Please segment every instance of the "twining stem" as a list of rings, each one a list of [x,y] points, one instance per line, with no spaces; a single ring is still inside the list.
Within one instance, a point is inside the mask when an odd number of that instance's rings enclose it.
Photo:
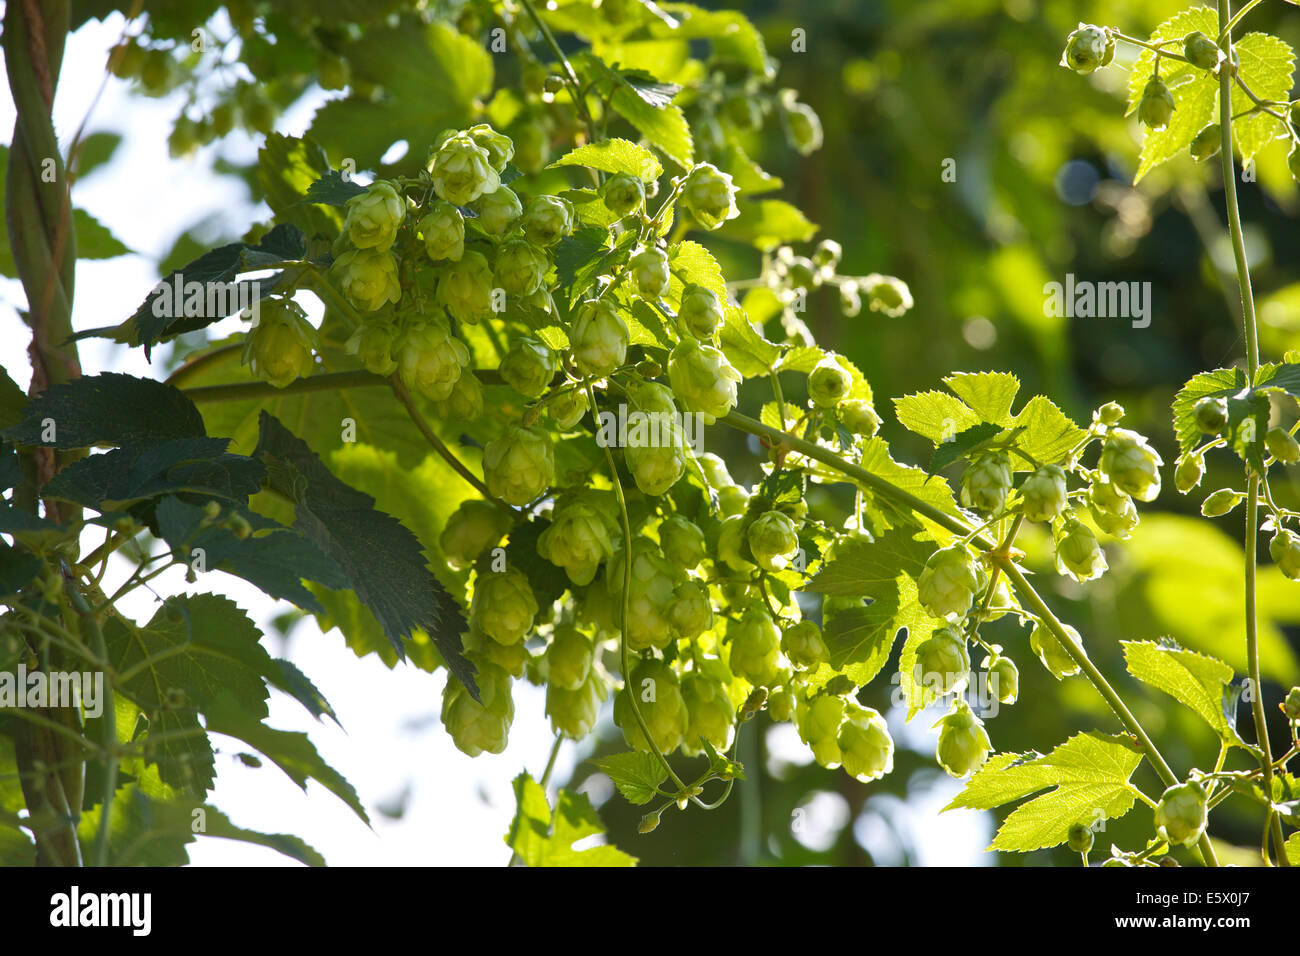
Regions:
[[[1244,575],[1246,619],[1246,646],[1249,678],[1253,687],[1252,708],[1265,792],[1271,795],[1272,773],[1272,758],[1262,695],[1258,645],[1256,597],[1256,579],[1258,520],[1257,488],[1259,478],[1248,464],[1246,525],[1244,539],[1245,564]],[[1247,378],[1252,384],[1259,367],[1258,335],[1254,298],[1237,195],[1231,122],[1220,122],[1220,152],[1227,214],[1240,293],[1247,350]],[[1230,64],[1233,56],[1231,28],[1236,21],[1231,17],[1230,0],[1217,0],[1218,21],[1221,26],[1220,44]],[[1220,69],[1220,117],[1231,117],[1232,70]],[[1273,837],[1281,865],[1288,866],[1280,821],[1270,808],[1269,815]],[[1239,17],[1254,4],[1249,4],[1239,13]]]
[[[530,0],[519,0],[520,4],[541,33],[564,72],[563,77],[575,104],[587,128],[589,140],[593,135],[596,125],[587,107],[585,99],[581,92],[577,75],[568,59],[559,46],[553,34],[541,18]]]
[[[1231,33],[1233,29],[1245,15],[1261,2],[1261,0],[1249,0],[1242,8],[1223,25],[1217,42],[1222,47],[1231,43]],[[1223,23],[1224,16],[1227,11],[1227,5],[1221,3],[1219,10],[1219,23]]]

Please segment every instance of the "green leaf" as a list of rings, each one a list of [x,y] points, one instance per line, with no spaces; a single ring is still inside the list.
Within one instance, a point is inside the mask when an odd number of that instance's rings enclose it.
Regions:
[[[1013,419],[1005,437],[1016,436],[1015,445],[1039,464],[1058,463],[1084,439],[1086,432],[1065,415],[1057,406],[1044,396],[1035,395]],[[1030,465],[1013,455],[1013,467],[1017,470],[1027,469]]]
[[[114,237],[109,229],[84,210],[73,209],[73,222],[76,235],[76,251],[79,259],[108,259],[131,253],[131,249]]]
[[[167,841],[185,845],[195,841],[198,836],[231,840],[272,849],[288,858],[312,867],[322,867],[327,864],[321,854],[300,838],[289,834],[268,834],[236,826],[216,807],[183,799],[169,800],[151,800],[137,788],[132,788],[114,801],[113,815],[115,820],[121,812],[128,818],[123,837],[129,836],[133,839],[123,840],[122,850],[112,855],[113,866],[143,865],[151,862],[149,855],[156,841]]]
[[[986,422],[966,429],[938,445],[927,468],[931,474],[935,474],[954,462],[970,454],[1001,434],[1002,430],[998,425]]]
[[[350,179],[345,179],[339,170],[327,169],[309,185],[303,197],[303,202],[314,204],[323,204],[343,207],[349,200],[365,193],[366,187]]]
[[[0,600],[17,595],[41,573],[43,568],[42,561],[35,554],[15,548],[0,540]]]
[[[807,585],[805,589],[833,596],[882,598],[896,592],[896,582],[900,574],[919,575],[936,546],[934,541],[912,528],[893,528],[871,541],[861,538],[850,538],[837,544],[833,556]]]
[[[540,608],[547,609],[562,595],[569,585],[566,574],[557,574],[557,568],[538,553],[537,542],[543,532],[550,527],[551,522],[540,517],[518,524],[510,530],[505,548],[507,565],[521,570],[528,578],[533,588],[534,594]]]
[[[938,391],[927,391],[906,396],[894,400],[895,412],[899,422],[910,431],[929,439],[937,446],[955,438],[959,434],[981,423],[980,416],[959,399],[947,393]]]
[[[610,102],[611,107],[636,128],[648,142],[684,169],[692,167],[694,145],[689,125],[681,108],[671,103],[662,107],[656,107],[647,102],[636,88],[624,80],[615,85]]]
[[[651,754],[637,751],[631,751],[589,761],[610,778],[623,796],[633,805],[642,805],[651,801],[657,794],[657,788],[668,778],[661,762]]]
[[[279,222],[291,222],[310,236],[336,237],[343,219],[339,212],[314,204],[325,200],[311,200],[308,195],[331,171],[324,150],[313,140],[270,133],[258,153],[257,175],[265,200]]]
[[[381,624],[399,656],[404,653],[402,640],[418,629],[423,629],[433,640],[451,672],[477,696],[472,667],[462,654],[461,635],[467,626],[461,609],[427,568],[419,540],[396,519],[374,509],[374,498],[345,484],[328,471],[314,452],[270,414],[261,412],[258,454],[265,457],[274,480],[278,468],[289,469],[306,480],[305,490],[296,500],[295,528],[336,561],[353,590]]]
[[[551,164],[549,168],[579,165],[613,174],[626,173],[636,177],[647,183],[657,180],[663,173],[663,167],[655,156],[646,148],[621,138],[613,138],[579,146]]]
[[[761,33],[742,12],[731,10],[710,11],[690,3],[665,3],[660,5],[662,10],[678,21],[673,27],[663,20],[649,22],[649,33],[658,36],[675,36],[711,41],[716,59],[737,63],[761,77],[770,78],[775,75],[775,67],[768,55]]]
[[[1129,779],[1143,758],[1131,738],[1079,733],[1044,756],[1003,754],[992,757],[945,810],[963,807],[988,810],[1052,786],[1053,790],[1018,807],[1006,818],[989,849],[1024,852],[1058,845],[1066,841],[1070,827],[1076,823],[1093,824],[1125,815],[1136,800]]]
[[[1260,368],[1254,387],[1249,386],[1243,372],[1238,369],[1223,369],[1201,373],[1189,380],[1177,394],[1172,406],[1174,428],[1177,435],[1181,452],[1185,453],[1200,444],[1205,438],[1196,424],[1194,410],[1197,401],[1206,397],[1224,398],[1228,407],[1228,421],[1223,433],[1236,453],[1259,472],[1263,471],[1264,439],[1269,410],[1266,394],[1275,391],[1289,391],[1294,385],[1294,366],[1267,365]]]
[[[88,135],[81,139],[77,151],[76,173],[78,181],[84,180],[96,169],[109,162],[124,138],[119,133],[106,131],[99,131]]]
[[[1187,382],[1177,394],[1172,405],[1173,427],[1179,443],[1180,452],[1184,454],[1200,444],[1204,436],[1196,424],[1193,409],[1197,401],[1205,397],[1232,397],[1247,390],[1248,383],[1244,373],[1240,369],[1234,368],[1199,373]]]
[[[205,436],[202,418],[194,404],[178,389],[158,381],[117,373],[104,373],[51,387],[25,405],[21,421],[3,432],[4,437],[19,445],[40,445],[65,450],[101,445],[153,445],[176,439]],[[46,420],[52,420],[54,433],[50,441],[43,440],[43,434],[48,434]]]
[[[1285,850],[1288,860],[1295,866],[1300,866],[1300,832],[1292,834],[1288,839],[1285,845]]]
[[[738,143],[728,142],[726,150],[719,159],[717,163],[719,169],[731,175],[735,186],[743,195],[750,197],[783,188],[784,184],[782,179],[763,170],[743,149]]]
[[[756,200],[742,199],[738,204],[739,216],[722,224],[715,232],[719,236],[747,243],[761,250],[769,250],[784,243],[806,242],[815,235],[819,227],[813,223],[795,206],[783,200],[772,199]]]
[[[944,381],[948,388],[985,422],[1006,426],[1012,423],[1011,408],[1020,386],[1019,379],[1011,373],[999,372],[988,372],[972,373],[958,372],[945,377]]]
[[[1232,667],[1217,659],[1180,648],[1148,642],[1122,641],[1127,668],[1132,675],[1169,695],[1189,708],[1204,720],[1227,745],[1246,746],[1236,732],[1235,710],[1239,691],[1232,687],[1233,674]]]
[[[956,517],[961,517],[950,487],[941,477],[928,475],[923,469],[898,463],[890,456],[888,444],[878,436],[861,443],[861,467],[938,509]],[[877,536],[896,524],[916,524],[917,518],[910,509],[896,504],[868,487],[862,486],[865,501],[869,503],[868,515],[874,524]],[[929,520],[921,519],[923,525]]]
[[[23,408],[28,403],[28,397],[24,392],[13,380],[4,368],[0,365],[0,429],[7,429],[21,421]]]
[[[544,788],[524,772],[513,781],[518,808],[506,836],[506,843],[530,867],[616,866],[635,866],[636,859],[613,846],[603,845],[576,852],[572,847],[575,842],[604,832],[599,818],[586,795],[561,790],[553,815]]]
[[[1234,48],[1239,59],[1239,76],[1259,99],[1283,104],[1274,111],[1283,113],[1292,88],[1295,56],[1290,45],[1278,37],[1254,31],[1234,41]],[[1240,117],[1233,122],[1233,131],[1237,149],[1244,160],[1252,159],[1266,146],[1275,140],[1290,138],[1286,126],[1276,118],[1262,112],[1241,116],[1254,109],[1255,104],[1239,86],[1234,84],[1232,90],[1232,115]]]

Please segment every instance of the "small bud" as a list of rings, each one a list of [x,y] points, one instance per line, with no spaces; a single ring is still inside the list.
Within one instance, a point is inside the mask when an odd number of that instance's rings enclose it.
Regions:
[[[1091,852],[1094,840],[1092,831],[1085,823],[1075,823],[1068,829],[1067,844],[1072,851],[1084,854]]]
[[[1265,442],[1268,452],[1281,463],[1289,465],[1300,462],[1300,444],[1286,429],[1279,427],[1273,427],[1266,433]]]
[[[1221,488],[1212,493],[1202,502],[1201,511],[1203,516],[1211,518],[1222,516],[1232,511],[1247,496],[1228,488]]]
[[[638,825],[638,833],[643,834],[647,834],[652,832],[659,827],[662,810],[649,812],[642,817]]]
[[[1228,411],[1226,399],[1207,396],[1197,401],[1193,407],[1193,415],[1198,429],[1205,434],[1219,434],[1228,422]]]
[[[1070,34],[1062,56],[1061,65],[1069,68],[1077,73],[1086,75],[1109,64],[1113,58],[1115,46],[1114,38],[1109,32],[1100,27],[1088,24],[1080,23],[1077,29]]]
[[[1167,127],[1175,108],[1174,99],[1167,86],[1159,77],[1153,76],[1144,89],[1138,108],[1139,120],[1150,129],[1161,130]]]
[[[1215,70],[1224,58],[1224,54],[1214,41],[1200,31],[1194,31],[1187,34],[1184,38],[1184,53],[1191,65],[1203,70]]]
[[[1295,722],[1300,721],[1300,686],[1290,689],[1281,707],[1289,721]]]
[[[1198,133],[1192,141],[1189,148],[1191,156],[1198,161],[1206,161],[1219,153],[1221,148],[1221,129],[1218,123],[1207,126]]]
[[[1190,782],[1169,787],[1162,796],[1155,811],[1155,822],[1157,833],[1172,844],[1189,846],[1197,842],[1204,832],[1207,821],[1206,794],[1198,783]]]
[[[1125,413],[1123,406],[1115,402],[1108,402],[1098,409],[1096,415],[1097,420],[1106,425],[1115,425],[1122,419]]]
[[[621,218],[633,214],[643,207],[645,200],[645,190],[643,182],[638,178],[627,173],[619,173],[609,178],[602,187],[601,194],[606,207],[617,216]]]
[[[1270,543],[1270,554],[1272,559],[1285,576],[1294,581],[1300,581],[1300,538],[1286,529],[1280,529]]]
[[[1183,494],[1187,494],[1199,484],[1205,472],[1205,467],[1203,455],[1197,454],[1189,454],[1179,459],[1175,472],[1175,484],[1178,491]]]

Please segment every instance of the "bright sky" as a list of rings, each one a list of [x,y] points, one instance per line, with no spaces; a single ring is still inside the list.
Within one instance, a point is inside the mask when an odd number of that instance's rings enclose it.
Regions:
[[[336,630],[323,636],[310,618],[299,625],[286,652],[269,623],[280,608],[248,584],[215,572],[200,587],[230,596],[262,625],[270,652],[293,660],[331,702],[345,729],[317,723],[294,700],[273,692],[268,725],[308,733],[322,755],[354,785],[372,818],[372,832],[336,797],[313,782],[306,794],[271,764],[252,770],[235,759],[243,744],[218,737],[218,782],[210,801],[241,827],[300,835],[334,865],[503,865],[510,855],[502,840],[515,806],[510,783],[523,767],[540,776],[553,738],[543,711],[544,693],[522,681],[514,683],[515,717],[506,753],[472,759],[457,751],[438,721],[444,674],[429,675],[405,665],[390,671],[373,656],[358,660]],[[180,92],[159,100],[129,95],[127,83],[111,77],[86,132],[113,131],[125,137],[112,161],[74,185],[74,203],[92,214],[136,254],[100,262],[81,260],[77,267],[74,327],[81,329],[116,324],[132,313],[159,278],[156,265],[180,233],[210,216],[234,236],[270,215],[266,206],[253,203],[241,182],[211,172],[217,156],[244,163],[256,157],[258,142],[238,131],[187,160],[169,160],[165,140],[185,98]],[[965,810],[936,815],[961,786],[939,772],[933,785],[916,788],[907,801],[874,800],[854,831],[881,863],[901,862],[900,832],[922,865],[988,865],[989,816]],[[69,39],[55,107],[55,125],[65,148],[92,103],[104,76],[107,51],[118,40],[123,20],[115,13],[106,25],[93,20]],[[0,363],[24,389],[30,381],[26,329],[16,312],[26,301],[19,282],[0,278]],[[220,839],[201,839],[189,848],[197,865],[297,865],[273,851]],[[811,847],[822,847],[846,821],[847,804],[828,791],[813,797],[805,807],[797,837]],[[92,339],[81,343],[82,368],[88,375],[110,370],[159,377],[139,351]],[[897,744],[933,754],[933,716],[924,713],[904,727],[896,710],[887,715]],[[773,762],[810,762],[811,756],[788,724],[769,734]],[[327,95],[317,90],[278,122],[276,131],[300,136]],[[123,602],[122,612],[147,621],[156,609],[155,597],[142,589]],[[587,749],[568,742],[561,750],[554,778],[564,781]],[[157,579],[156,591],[163,595],[192,589],[178,569]],[[410,791],[403,819],[391,820],[377,810]],[[14,115],[10,96],[0,100],[0,129],[12,131]],[[599,805],[613,789],[599,776],[589,795]],[[701,826],[689,815],[665,817],[665,826]],[[215,329],[219,335],[236,329],[237,318]],[[302,301],[316,321],[320,309],[309,299]]]

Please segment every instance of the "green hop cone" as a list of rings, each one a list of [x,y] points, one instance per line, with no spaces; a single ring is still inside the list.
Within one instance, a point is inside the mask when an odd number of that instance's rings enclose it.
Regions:
[[[1294,581],[1300,581],[1300,537],[1285,529],[1280,529],[1270,543],[1270,554],[1272,559],[1282,573],[1288,578]]]
[[[488,235],[500,238],[505,236],[516,224],[522,216],[523,208],[518,196],[508,186],[500,186],[493,192],[482,195],[475,203],[475,209],[478,213],[478,223]]]
[[[351,249],[336,258],[329,271],[338,280],[341,291],[352,304],[362,311],[371,312],[378,310],[388,303],[397,303],[401,298],[401,288],[397,272],[397,261],[390,252],[371,249]]]
[[[526,397],[532,399],[540,397],[546,390],[555,376],[559,366],[556,357],[544,344],[532,338],[524,337],[516,340],[501,362],[499,371],[506,384]]]
[[[1178,460],[1175,472],[1175,486],[1180,493],[1186,494],[1199,485],[1205,473],[1205,467],[1203,455],[1189,453]]]
[[[1289,691],[1281,706],[1289,722],[1300,722],[1300,687],[1292,687]]]
[[[961,503],[966,507],[975,508],[987,514],[994,514],[1002,510],[1012,485],[1011,461],[1008,453],[1001,451],[983,453],[975,458],[962,475]]]
[[[555,683],[548,683],[546,695],[545,712],[551,720],[554,730],[576,740],[586,737],[595,727],[599,718],[600,706],[607,696],[605,679],[593,666],[586,680],[576,689],[566,689]]]
[[[469,324],[475,324],[492,313],[493,272],[485,256],[477,251],[466,251],[460,259],[446,267],[438,282],[435,300],[457,320]]]
[[[516,644],[532,630],[539,607],[528,577],[520,569],[509,567],[502,571],[480,571],[476,578],[470,613],[471,624],[498,644],[509,645]]]
[[[820,361],[808,375],[808,388],[809,398],[815,406],[822,408],[833,408],[848,395],[852,387],[852,376],[833,357],[829,356]]]
[[[1094,417],[1097,421],[1105,425],[1110,426],[1116,425],[1125,416],[1125,410],[1123,406],[1116,402],[1111,401],[1106,403],[1096,410]]]
[[[786,628],[781,637],[781,649],[795,667],[805,669],[812,669],[829,660],[830,654],[819,627],[811,621],[800,621]]]
[[[696,568],[706,555],[705,538],[702,530],[688,519],[680,515],[674,515],[661,522],[658,531],[662,553],[674,564],[687,570]]]
[[[1070,850],[1083,854],[1089,853],[1093,846],[1094,839],[1093,832],[1089,826],[1083,823],[1075,823],[1069,829],[1067,836],[1067,844]]]
[[[542,288],[545,277],[550,268],[550,261],[545,252],[533,246],[524,239],[514,239],[503,244],[497,253],[494,271],[495,280],[506,293],[517,296],[530,296]]]
[[[555,465],[553,448],[550,437],[542,428],[513,426],[501,436],[488,443],[483,454],[485,478],[490,492],[510,504],[521,506],[529,503],[547,491],[555,482]]]
[[[608,178],[600,190],[604,204],[615,216],[622,218],[635,213],[643,207],[645,200],[645,187],[641,180],[627,173],[618,173]]]
[[[1222,488],[1213,492],[1204,499],[1201,508],[1202,515],[1209,518],[1219,517],[1227,514],[1233,510],[1239,503],[1245,499],[1245,495],[1228,488]]]
[[[933,689],[938,696],[942,696],[964,685],[968,678],[970,670],[970,659],[965,637],[954,628],[944,627],[938,629],[917,647],[914,681]]]
[[[746,535],[747,520],[743,512],[725,517],[720,527],[716,553],[718,561],[735,572],[748,573],[754,569],[754,564],[744,557],[745,545],[747,544]]]
[[[1088,74],[1109,64],[1113,58],[1115,46],[1114,38],[1108,31],[1100,27],[1088,24],[1080,23],[1077,29],[1070,34],[1060,64],[1080,74]]]
[[[693,167],[682,183],[679,198],[680,205],[706,230],[714,230],[725,221],[738,217],[739,211],[736,201],[737,189],[730,174],[724,173],[711,164],[701,163]]]
[[[1219,434],[1228,422],[1228,407],[1225,399],[1218,397],[1211,397],[1207,396],[1197,401],[1193,407],[1193,413],[1196,426],[1202,433],[1214,435]]]
[[[1070,656],[1054,634],[1043,623],[1037,623],[1031,633],[1030,640],[1030,647],[1048,671],[1059,680],[1078,674],[1081,666]],[[1082,648],[1082,641],[1078,631],[1068,625],[1062,625],[1065,631],[1072,639],[1076,646]]]
[[[458,208],[444,201],[439,201],[434,203],[430,210],[420,221],[417,226],[417,232],[423,239],[427,256],[434,261],[446,260],[459,261],[464,253],[465,224],[463,215]]]
[[[1100,460],[1100,469],[1115,486],[1120,491],[1144,502],[1150,502],[1158,496],[1161,485],[1159,467],[1164,463],[1158,453],[1148,445],[1145,438],[1138,433],[1125,429],[1113,428],[1106,436]]]
[[[1002,704],[1014,704],[1018,697],[1018,668],[1011,659],[999,654],[985,660],[984,665],[986,667],[988,686]]]
[[[639,490],[644,494],[654,496],[664,495],[686,472],[686,444],[684,434],[675,416],[658,412],[645,413],[649,424],[643,440],[635,437],[635,425],[631,430],[624,451],[625,460]]]
[[[1199,841],[1205,830],[1208,817],[1206,793],[1196,781],[1170,786],[1162,795],[1157,805],[1154,816],[1156,831],[1159,836],[1174,845],[1191,846]]]
[[[1300,444],[1290,433],[1287,429],[1275,426],[1266,433],[1265,444],[1269,453],[1282,464],[1291,465],[1300,462]]]
[[[651,737],[662,754],[672,753],[682,742],[689,726],[689,716],[678,677],[667,663],[657,660],[646,660],[635,667],[626,686],[615,698],[614,721],[623,731],[627,743],[636,750],[648,752],[651,748],[635,717],[629,694],[634,694],[636,706],[645,722]]]
[[[391,182],[375,181],[365,192],[351,198],[345,204],[346,214],[343,228],[353,245],[360,249],[373,249],[379,252],[385,252],[391,248],[395,240],[398,229],[404,220],[406,211],[405,200]]]
[[[629,330],[612,302],[602,300],[586,300],[580,305],[569,336],[574,363],[583,374],[592,377],[605,377],[625,363],[629,341]]]
[[[483,415],[484,407],[483,389],[481,383],[472,371],[464,370],[446,399],[434,402],[438,417],[447,421],[475,421]]]
[[[572,691],[579,689],[585,684],[592,670],[595,653],[594,644],[590,638],[571,625],[557,626],[545,654],[545,673],[548,684]]]
[[[1020,490],[1023,500],[1023,514],[1027,520],[1050,522],[1063,513],[1067,505],[1067,495],[1066,474],[1060,466],[1053,464],[1041,466],[1024,481]]]
[[[732,485],[724,487],[718,490],[719,503],[720,511],[724,517],[742,515],[747,509],[749,497],[749,491],[739,486]]]
[[[765,570],[774,572],[784,570],[798,551],[799,541],[795,523],[788,515],[777,511],[768,511],[751,522],[747,530],[747,539],[756,563]]]
[[[869,401],[858,399],[850,399],[841,403],[838,410],[840,422],[853,434],[863,437],[871,437],[876,434],[882,422]]]
[[[589,404],[587,393],[582,388],[571,388],[553,397],[547,404],[547,411],[550,416],[561,429],[573,428],[582,418],[588,410]]]
[[[670,269],[668,258],[665,252],[657,247],[649,247],[638,252],[630,259],[627,267],[631,270],[633,280],[642,296],[657,300],[669,289]]]
[[[1216,70],[1224,57],[1223,52],[1214,41],[1200,31],[1194,31],[1187,34],[1184,38],[1184,54],[1191,65],[1203,70]]]
[[[1107,533],[1120,538],[1126,538],[1137,526],[1140,519],[1135,505],[1130,497],[1117,489],[1113,484],[1098,477],[1090,484],[1088,501],[1090,512],[1100,528]]]
[[[965,546],[957,544],[934,551],[918,578],[918,597],[920,602],[932,615],[944,619],[960,618],[966,615],[971,608],[979,584],[973,557]]]
[[[474,700],[465,686],[457,678],[449,677],[444,692],[441,720],[459,750],[474,758],[484,752],[499,754],[505,749],[514,711],[511,689],[511,677],[504,669],[492,663],[480,660],[476,662],[475,682],[479,690],[481,703]]]
[[[767,702],[767,710],[772,720],[778,723],[786,723],[793,720],[796,707],[796,696],[788,685],[784,685],[770,692]]]
[[[873,274],[863,278],[862,287],[867,296],[870,309],[881,313],[889,317],[899,317],[907,313],[913,306],[914,302],[908,286],[904,281],[895,277]]]
[[[678,585],[674,591],[671,604],[668,611],[668,617],[674,632],[680,639],[695,639],[713,626],[713,609],[710,601],[707,587],[696,581],[686,581]]]
[[[839,745],[839,732],[845,718],[846,702],[843,697],[823,694],[806,701],[801,699],[796,701],[795,714],[795,726],[802,740],[809,745],[818,764],[827,769],[835,769],[842,764],[842,755]]]
[[[782,682],[784,672],[781,650],[781,632],[766,610],[752,605],[738,621],[729,622],[728,629],[730,652],[729,662],[732,672],[757,687],[772,687]]]
[[[345,352],[356,356],[367,370],[374,374],[386,377],[396,370],[397,364],[392,352],[396,337],[396,331],[387,323],[377,322],[364,325],[357,328],[345,343]]]
[[[1175,108],[1175,102],[1166,84],[1158,77],[1153,76],[1144,89],[1138,108],[1138,117],[1142,124],[1153,130],[1163,130],[1168,126]]]
[[[509,137],[496,131],[489,124],[479,124],[466,130],[465,134],[469,137],[488,154],[488,160],[491,165],[498,173],[503,172],[506,166],[514,156],[514,145]]]
[[[679,318],[690,335],[702,341],[710,341],[725,320],[722,305],[717,295],[707,288],[694,284],[688,284],[682,291]]]
[[[466,206],[483,194],[493,192],[500,187],[499,173],[492,163],[488,152],[466,133],[451,135],[435,152],[429,167],[434,191],[439,198],[457,206]]]
[[[684,754],[695,757],[705,751],[699,739],[704,737],[718,752],[725,752],[731,744],[735,718],[735,708],[727,694],[725,686],[719,680],[694,672],[685,675],[681,683],[681,690],[688,714],[688,726],[681,746]]]
[[[789,99],[784,104],[780,115],[784,134],[788,144],[802,156],[807,156],[821,148],[824,139],[822,126],[819,116],[812,107],[806,104]]]
[[[1055,539],[1056,554],[1055,561],[1058,573],[1069,576],[1082,583],[1099,577],[1108,569],[1107,560],[1094,532],[1075,518],[1071,517],[1064,522]]]
[[[864,783],[878,779],[893,771],[894,744],[883,716],[877,710],[862,706],[851,700],[845,704],[845,716],[837,735],[837,745],[843,767],[850,776]]]
[[[277,388],[284,388],[298,378],[308,376],[313,366],[313,350],[316,339],[316,331],[306,319],[303,311],[293,300],[274,298],[260,304],[258,323],[246,334],[242,355],[242,363],[249,365],[255,375]]]
[[[534,245],[545,248],[556,244],[572,232],[575,220],[573,207],[569,201],[557,196],[547,195],[539,195],[531,199],[525,208],[522,221],[526,238]]]
[[[499,543],[512,526],[510,516],[502,509],[488,501],[480,499],[466,499],[448,519],[440,535],[439,546],[449,565],[456,570],[463,570],[473,566],[478,557],[487,549]]]
[[[951,777],[962,778],[983,766],[992,748],[990,740],[982,722],[970,709],[966,702],[959,697],[955,700],[951,710],[933,726],[941,728],[936,748],[936,760]]]
[[[662,649],[672,641],[674,636],[669,616],[680,575],[651,541],[642,537],[634,540],[625,635],[629,649],[640,651],[653,647]],[[622,621],[622,597],[625,575],[625,550],[620,548],[609,565],[605,580],[615,601],[615,620]]]
[[[1194,137],[1189,147],[1190,155],[1199,162],[1205,161],[1217,155],[1221,148],[1221,129],[1219,124],[1215,123],[1207,126]]]
[[[711,424],[728,414],[737,403],[737,385],[743,378],[719,349],[684,338],[673,350],[670,356],[668,369],[671,386],[678,399],[687,410],[701,414],[704,424]]]
[[[458,339],[451,335],[449,328],[441,321],[417,322],[408,327],[400,340],[396,356],[401,379],[407,386],[436,401],[448,399],[470,358],[467,347]]]
[[[601,562],[613,556],[614,546],[607,520],[599,510],[580,500],[566,504],[556,509],[551,523],[540,535],[537,542],[538,553],[546,560],[565,570],[570,582],[584,586],[593,580]]]

